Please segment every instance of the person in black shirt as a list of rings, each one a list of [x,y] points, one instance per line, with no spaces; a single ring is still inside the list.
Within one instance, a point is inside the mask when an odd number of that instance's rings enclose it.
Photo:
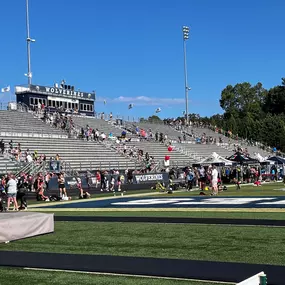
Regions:
[[[133,181],[133,175],[132,170],[128,170],[127,175],[127,180],[130,185]]]
[[[155,134],[155,141],[158,141],[158,137],[159,135],[157,131]]]
[[[106,187],[105,172],[106,171],[102,171],[101,174],[101,191],[103,191]]]
[[[16,200],[20,200],[20,205],[19,210],[26,210],[27,208],[26,193],[27,188],[27,184],[25,175],[22,175],[18,181],[17,187],[18,189],[16,198],[18,199]]]
[[[65,178],[63,173],[60,173],[58,177],[58,183],[60,194],[60,198],[67,198],[67,195],[65,185]]]
[[[0,143],[0,148],[1,154],[4,154],[5,144],[3,140],[3,138]]]

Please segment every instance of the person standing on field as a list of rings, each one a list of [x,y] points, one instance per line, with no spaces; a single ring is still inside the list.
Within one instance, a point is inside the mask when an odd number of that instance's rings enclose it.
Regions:
[[[6,186],[7,188],[7,194],[8,198],[7,203],[7,211],[9,211],[11,200],[13,201],[14,205],[14,210],[18,211],[18,205],[16,197],[17,195],[17,181],[15,180],[15,176],[11,174],[11,175],[8,176],[8,181]]]
[[[218,195],[218,172],[215,165],[214,167],[213,165],[212,170],[212,174],[211,172],[212,180],[212,190],[213,190],[212,194],[214,195]]]

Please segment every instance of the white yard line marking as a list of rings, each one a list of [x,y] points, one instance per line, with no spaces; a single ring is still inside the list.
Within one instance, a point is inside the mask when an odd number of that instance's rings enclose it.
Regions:
[[[270,212],[274,213],[285,212],[285,208],[171,208],[141,208],[136,208],[32,208],[34,209],[29,208],[29,211],[46,212],[255,212],[259,213],[266,212]]]
[[[26,267],[23,269],[27,270],[42,271],[55,272],[74,273],[86,274],[97,275],[113,276],[130,277],[140,278],[159,279],[171,280],[184,281],[192,281],[209,283],[228,284],[234,284],[236,283],[230,282],[224,282],[209,280],[190,279],[184,278],[165,277],[161,276],[154,276],[142,275],[126,274],[112,273],[94,272],[67,270],[52,269],[38,268],[30,268]]]
[[[121,193],[124,193],[124,196],[117,194],[117,196],[111,196],[99,197],[87,199],[78,200],[80,199],[74,200],[65,201],[55,202],[48,202],[44,204],[42,203],[38,204],[34,204],[29,207],[30,208],[34,208],[52,206],[56,205],[67,204],[67,205],[76,203],[80,202],[81,203],[86,203],[92,201],[97,201],[113,199],[129,198],[136,197],[140,197],[156,195],[162,195],[166,193],[152,192],[151,192],[136,194],[127,194],[123,192]],[[182,190],[184,191],[176,191],[176,193],[186,192],[186,190]]]

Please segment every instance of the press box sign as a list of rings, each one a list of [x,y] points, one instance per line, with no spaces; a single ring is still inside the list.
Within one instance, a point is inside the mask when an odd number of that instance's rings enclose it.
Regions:
[[[136,175],[134,176],[135,178],[136,183],[145,183],[150,182],[163,181],[164,179],[163,174],[147,174],[143,175]]]
[[[71,90],[67,90],[62,88],[54,87],[48,87],[36,85],[30,85],[29,89],[35,92],[39,92],[50,95],[59,96],[76,98],[80,98],[88,100],[95,100],[95,93],[89,93]]]

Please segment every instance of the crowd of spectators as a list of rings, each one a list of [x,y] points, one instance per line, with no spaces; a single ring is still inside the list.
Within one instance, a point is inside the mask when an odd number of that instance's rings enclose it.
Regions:
[[[36,150],[32,152],[28,149],[25,150],[27,151],[22,151],[22,148],[21,143],[15,143],[12,139],[8,142],[5,142],[2,138],[0,142],[1,149],[1,153],[2,155],[6,155],[8,157],[13,161],[15,161],[21,163],[28,163],[33,162],[38,165],[47,160],[46,155],[44,154],[38,154],[38,151]]]
[[[180,119],[169,118],[164,120],[164,124],[169,126],[177,130],[182,132],[195,139],[195,143],[204,144],[212,144],[227,145],[231,148],[234,145],[234,152],[238,146],[239,148],[252,147],[256,147],[260,148],[269,153],[275,153],[278,155],[283,156],[283,154],[271,147],[264,146],[262,143],[240,138],[238,134],[233,134],[231,130],[226,130],[202,121],[198,117],[194,120],[190,120],[188,126],[186,126],[184,118]],[[208,129],[214,132],[219,136],[207,135],[205,131],[201,134],[202,129]],[[182,138],[178,139],[181,143]]]
[[[0,201],[1,211],[4,211],[3,201],[7,200],[7,205],[6,210],[9,211],[10,209],[10,202],[13,202],[15,211],[22,210],[27,210],[27,206],[26,193],[31,192],[35,192],[37,201],[64,200],[70,200],[66,193],[65,180],[64,173],[54,173],[46,172],[44,175],[43,171],[33,175],[29,173],[21,172],[17,177],[12,173],[2,176],[0,183]],[[52,178],[54,178],[58,181],[59,193],[58,195],[49,195],[49,184]],[[81,188],[78,184],[78,189],[81,190],[79,194],[83,194]],[[20,199],[20,204],[19,208],[17,203]]]

